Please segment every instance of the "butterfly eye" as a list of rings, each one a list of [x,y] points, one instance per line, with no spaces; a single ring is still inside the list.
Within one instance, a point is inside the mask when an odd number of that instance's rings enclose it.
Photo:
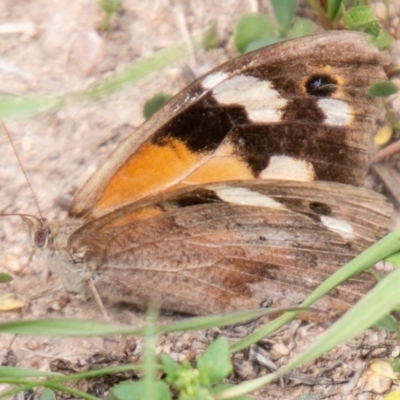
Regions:
[[[306,92],[311,95],[319,97],[330,97],[336,91],[338,82],[330,75],[323,75],[313,75],[306,81],[305,86]]]
[[[34,237],[34,241],[35,245],[39,248],[41,248],[45,247],[48,241],[48,232],[46,229],[42,228],[41,228],[35,232]]]
[[[319,215],[322,215],[327,216],[331,214],[331,208],[326,204],[318,202],[312,202],[309,204],[309,208],[314,212]]]

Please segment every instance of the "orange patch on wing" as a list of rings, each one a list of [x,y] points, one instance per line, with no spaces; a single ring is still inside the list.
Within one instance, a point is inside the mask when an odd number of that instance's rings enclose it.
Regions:
[[[235,180],[240,180],[255,179],[251,171],[245,163],[233,155],[229,156],[213,157],[203,164],[190,174],[187,177],[184,181],[185,184],[192,184],[213,182]]]
[[[145,143],[130,157],[111,179],[107,185],[94,208],[94,213],[101,213],[105,210],[115,209],[151,194],[165,190],[179,183],[187,176],[188,172],[192,171],[201,159],[201,155],[189,151],[187,147],[181,142],[172,138],[167,144],[162,146]]]

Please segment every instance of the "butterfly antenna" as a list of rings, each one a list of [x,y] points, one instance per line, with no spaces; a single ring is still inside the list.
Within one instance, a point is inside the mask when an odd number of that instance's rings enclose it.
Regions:
[[[41,210],[35,194],[32,187],[25,170],[18,154],[17,149],[16,149],[10,133],[7,128],[3,120],[1,120],[1,123],[5,131],[8,138],[9,142],[11,145],[14,153],[16,157],[21,170],[24,176],[28,186],[30,190],[35,203],[40,217],[40,220],[43,220],[43,218]]]

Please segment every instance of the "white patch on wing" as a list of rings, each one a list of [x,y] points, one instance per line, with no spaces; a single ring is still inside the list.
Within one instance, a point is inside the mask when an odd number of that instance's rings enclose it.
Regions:
[[[271,156],[269,164],[260,174],[260,178],[265,179],[280,179],[302,181],[313,181],[315,178],[315,172],[312,163],[307,161],[294,158],[289,156],[280,155],[278,156]]]
[[[221,186],[215,190],[219,198],[226,202],[243,205],[255,206],[259,206],[268,208],[279,209],[285,209],[285,206],[270,197],[248,189],[241,187],[225,186]]]
[[[237,75],[217,85],[213,90],[213,95],[220,104],[239,104],[246,108],[250,121],[265,123],[278,122],[282,120],[282,109],[287,104],[287,100],[280,96],[279,92],[273,89],[270,82],[266,80],[260,80],[251,76],[241,75]]]
[[[318,105],[325,114],[325,123],[329,125],[336,126],[346,126],[350,124],[353,118],[352,112],[351,108],[347,102],[335,99],[331,99],[322,99],[318,100]]]
[[[321,216],[320,218],[322,223],[329,229],[337,233],[343,238],[346,240],[351,240],[354,236],[353,231],[353,227],[348,223],[342,220],[341,220],[326,216]]]
[[[212,89],[223,81],[227,79],[229,75],[223,72],[215,72],[205,77],[202,83],[203,88],[207,90]]]

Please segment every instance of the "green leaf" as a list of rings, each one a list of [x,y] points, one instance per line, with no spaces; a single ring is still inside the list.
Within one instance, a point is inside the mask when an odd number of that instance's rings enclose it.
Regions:
[[[385,259],[386,261],[391,263],[392,264],[397,268],[399,268],[400,266],[400,252],[398,253],[396,253]]]
[[[146,119],[148,119],[167,103],[172,97],[172,95],[164,93],[158,93],[150,99],[145,102],[143,109],[143,114]]]
[[[217,30],[218,24],[216,20],[214,20],[209,28],[205,31],[203,35],[202,44],[205,49],[209,49],[216,48],[219,46],[218,34]]]
[[[397,372],[400,372],[400,358],[397,358],[393,359],[393,358],[388,360],[393,369]]]
[[[178,363],[173,360],[170,356],[165,354],[161,354],[160,357],[160,361],[164,372],[167,376],[166,379],[168,383],[174,383],[178,377],[179,372],[182,370],[182,366]]]
[[[393,45],[394,41],[393,37],[388,33],[385,29],[381,28],[378,35],[375,35],[371,40],[372,43],[378,48],[382,50],[388,49]]]
[[[256,40],[250,43],[245,52],[248,53],[248,52],[256,50],[260,48],[265,47],[270,45],[284,40],[284,39],[275,36]]]
[[[41,392],[40,396],[40,400],[56,400],[56,398],[55,393],[51,390],[46,388]]]
[[[389,332],[395,332],[399,334],[400,333],[400,329],[399,325],[397,321],[392,315],[389,314],[385,316],[374,325]]]
[[[275,32],[275,28],[273,23],[264,15],[260,13],[249,13],[243,15],[236,24],[234,30],[234,39],[235,45],[237,49],[240,53],[244,53],[251,42],[253,42],[256,40],[269,37],[274,36]]]
[[[385,49],[389,48],[392,44],[394,40],[390,34],[381,26],[379,22],[376,18],[374,12],[370,6],[358,6],[354,7],[344,14],[343,21],[346,27],[347,28],[353,30],[361,30],[371,35],[372,37],[371,41],[380,49]]]
[[[289,30],[296,12],[298,0],[271,0],[272,5],[275,16],[279,26],[279,30],[280,36],[285,37]]]
[[[3,283],[7,283],[13,280],[13,278],[9,275],[5,273],[1,273],[0,271],[0,284]]]
[[[196,364],[200,374],[200,380],[205,387],[219,382],[229,374],[233,369],[230,357],[230,347],[227,339],[220,337],[213,342],[197,360]]]
[[[367,6],[358,6],[350,9],[344,14],[343,21],[346,27],[351,30],[362,30],[372,34],[379,34],[379,25],[373,11],[371,7]]]
[[[121,11],[122,7],[122,4],[121,0],[99,0],[99,4],[103,11],[108,14],[113,14],[118,12]]]
[[[288,35],[292,38],[295,38],[304,36],[312,34],[314,31],[314,25],[313,21],[310,20],[305,18],[298,18],[294,23]]]
[[[376,97],[387,97],[398,92],[398,89],[396,85],[390,81],[381,81],[383,82],[378,82],[373,85],[368,89],[367,93],[369,96]]]
[[[367,26],[377,21],[373,11],[371,7],[367,6],[357,6],[348,10],[344,16],[344,21],[347,27],[353,29],[359,27]]]
[[[136,382],[126,381],[114,386],[110,391],[107,400],[149,400],[148,394],[146,390],[146,386],[143,381]],[[171,400],[172,398],[168,386],[165,382],[161,381],[155,381],[153,388],[153,396],[151,400]]]

